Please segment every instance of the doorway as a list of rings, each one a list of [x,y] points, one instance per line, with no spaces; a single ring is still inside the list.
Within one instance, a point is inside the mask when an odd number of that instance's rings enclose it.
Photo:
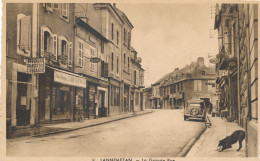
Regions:
[[[23,73],[18,72],[17,79],[17,97],[16,112],[17,126],[26,126],[30,125],[30,118],[31,104],[31,100],[32,86],[30,82],[31,82],[31,75]]]

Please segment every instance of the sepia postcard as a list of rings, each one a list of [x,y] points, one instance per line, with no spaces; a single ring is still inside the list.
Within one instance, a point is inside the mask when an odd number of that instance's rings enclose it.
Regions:
[[[1,103],[0,160],[31,160],[122,161],[168,161],[191,160],[259,160],[258,109],[258,9],[258,1],[171,1],[167,0],[137,1],[124,0],[120,1],[81,0],[69,1],[12,1],[5,0],[2,4]]]

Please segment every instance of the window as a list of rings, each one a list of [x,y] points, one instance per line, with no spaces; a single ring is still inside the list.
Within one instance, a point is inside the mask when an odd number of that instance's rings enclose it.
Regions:
[[[130,47],[130,41],[131,37],[129,31],[128,33],[128,47]]]
[[[44,34],[44,52],[50,54],[52,53],[52,40],[53,42],[51,35],[48,31],[45,31]]]
[[[181,91],[183,91],[183,83],[181,81]]]
[[[114,67],[114,53],[112,53],[111,58],[111,69],[113,73]]]
[[[67,3],[62,3],[61,6],[61,18],[67,21],[69,20],[69,4]]]
[[[134,72],[134,82],[135,86],[137,83],[136,78],[137,80],[137,74],[135,70]]]
[[[101,40],[101,53],[104,53],[104,42],[105,41]]]
[[[17,17],[17,53],[27,55],[25,56],[30,56],[31,46],[31,16],[26,16],[22,14],[18,14]]]
[[[126,59],[126,54],[124,54],[124,67],[125,69],[126,61],[125,63]]]
[[[111,31],[111,38],[113,41],[114,35],[114,24],[112,22]]]
[[[101,63],[101,76],[105,78],[109,77],[108,76],[108,63],[105,63],[103,60]]]
[[[117,46],[119,43],[119,32],[117,30]]]
[[[117,75],[119,72],[119,59],[117,55]]]
[[[194,90],[197,91],[201,91],[202,89],[202,84],[201,80],[194,80]]]
[[[67,44],[68,45],[66,41],[64,40],[62,40],[61,43],[61,55],[63,56],[67,56],[67,49],[68,51],[67,46],[68,48]]]
[[[126,43],[126,29],[124,27],[124,43]]]
[[[174,85],[173,88],[173,92],[176,93],[176,85]]]
[[[90,71],[94,72],[95,70],[94,65],[95,64],[91,62],[91,66]],[[92,49],[90,49],[91,57],[94,57],[95,55],[94,50]]]
[[[130,61],[129,56],[128,58],[128,71],[129,73]]]
[[[79,49],[78,51],[79,51],[78,55],[79,53],[78,58],[78,65],[82,67],[83,67],[83,61],[84,51],[84,47],[82,42],[80,42],[78,43],[79,47],[78,45]]]
[[[205,71],[201,71],[202,75],[205,75]]]

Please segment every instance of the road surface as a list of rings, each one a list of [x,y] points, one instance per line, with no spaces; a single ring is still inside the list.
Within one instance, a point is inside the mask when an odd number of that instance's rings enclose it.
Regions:
[[[183,109],[178,109],[174,110],[156,110],[152,113],[121,120],[97,126],[61,134],[52,135],[40,138],[29,138],[31,139],[13,141],[7,140],[7,156],[53,157],[55,156],[64,157],[74,157],[78,156],[83,157],[117,157],[121,156],[130,157],[175,157],[189,141],[204,129],[204,123],[200,121],[183,121]]]

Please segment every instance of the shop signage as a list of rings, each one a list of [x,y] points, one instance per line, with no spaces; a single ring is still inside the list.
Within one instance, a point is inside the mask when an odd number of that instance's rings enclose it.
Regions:
[[[37,73],[45,73],[45,59],[43,58],[27,58],[26,61],[26,67],[27,67],[26,71],[28,74]]]
[[[75,76],[65,73],[54,70],[54,82],[57,82],[62,84],[74,86],[86,88],[86,79],[79,77]]]

